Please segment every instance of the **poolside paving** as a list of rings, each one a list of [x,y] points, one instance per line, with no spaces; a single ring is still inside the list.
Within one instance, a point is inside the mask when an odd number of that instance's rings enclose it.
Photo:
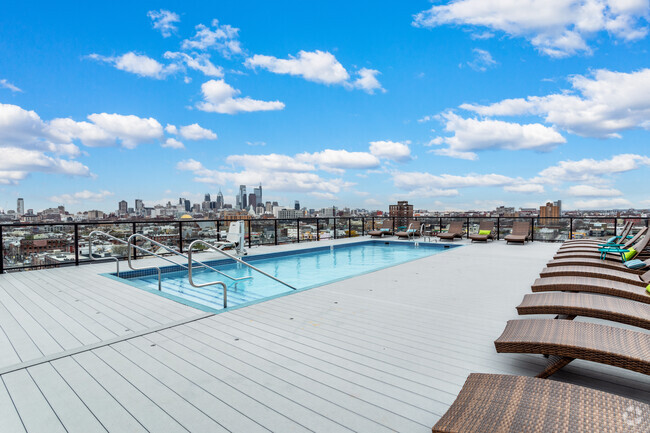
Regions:
[[[181,431],[204,432],[301,432],[376,431],[427,432],[452,403],[470,372],[535,375],[546,362],[540,355],[496,354],[493,343],[509,319],[517,317],[515,308],[559,245],[536,242],[523,246],[495,243],[471,245],[335,283],[219,314],[212,315],[98,275],[115,269],[111,263],[0,275],[0,432],[94,432]],[[552,379],[581,384],[650,403],[650,379],[644,375],[593,363],[576,360]],[[328,242],[252,249],[251,253],[328,245]]]

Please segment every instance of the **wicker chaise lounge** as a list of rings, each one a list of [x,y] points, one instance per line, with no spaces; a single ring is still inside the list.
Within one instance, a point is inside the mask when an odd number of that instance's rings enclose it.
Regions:
[[[574,266],[585,266],[616,270],[625,270],[639,274],[643,273],[650,268],[650,260],[646,260],[645,262],[648,266],[643,269],[631,269],[626,267],[625,263],[618,261],[596,259],[596,258],[566,258],[562,259],[555,259],[547,263],[547,267],[551,268],[555,267]]]
[[[528,222],[516,221],[513,224],[513,228],[510,234],[505,237],[506,242],[508,243],[512,242],[525,244],[526,241],[530,240],[530,225]]]
[[[577,246],[588,246],[605,244],[607,241],[600,239],[571,239],[563,242],[560,248],[565,248]],[[616,245],[623,244],[627,241],[627,237],[632,229],[633,227],[633,222],[627,221],[623,227],[619,236],[614,236],[615,239],[611,243]]]
[[[650,406],[631,399],[576,385],[549,380],[520,376],[471,373],[453,404],[432,429],[433,433],[555,433],[608,432],[647,433],[650,429]]]
[[[464,233],[463,228],[464,223],[461,221],[452,221],[449,225],[448,231],[444,233],[438,233],[436,236],[441,239],[454,241],[454,239],[458,238],[462,239],[463,233]]]
[[[642,240],[642,238],[647,232],[647,228],[643,228],[638,232],[631,238],[626,240],[626,242],[621,245],[612,246],[608,247],[601,247],[605,244],[585,245],[581,245],[568,247],[564,248],[560,248],[556,254],[556,257],[562,255],[569,254],[573,255],[577,253],[592,252],[600,252],[601,249],[606,248],[613,250],[618,249],[628,249],[632,247]]]
[[[479,232],[469,236],[472,242],[476,241],[479,242],[486,242],[489,240],[494,240],[493,232],[494,230],[494,222],[492,221],[482,220],[479,225]],[[481,234],[482,231],[485,234]]]
[[[577,258],[599,258],[605,260],[622,261],[620,250],[628,250],[633,247],[639,254],[644,253],[650,242],[650,237],[646,236],[648,229],[644,228],[624,245],[618,247],[617,249],[609,248],[605,254],[600,247],[583,247],[559,251],[554,255],[554,259]]]
[[[577,292],[596,293],[630,299],[640,302],[646,303],[650,303],[650,295],[644,287],[620,282],[596,278],[580,277],[551,277],[537,279],[531,287],[532,292],[549,292],[562,291]]]
[[[588,293],[560,293],[548,292],[546,293],[527,294],[517,308],[519,315],[540,314],[550,314],[561,315],[563,319],[573,320],[576,316],[597,318],[626,324],[650,330],[650,304],[643,303],[621,298]]]
[[[503,333],[494,343],[498,353],[531,353],[549,355],[548,365],[537,377],[546,378],[558,371],[575,359],[587,360],[623,368],[645,374],[650,374],[650,334],[617,327],[585,322],[549,319],[509,320]]]
[[[632,270],[617,270],[602,268],[591,266],[558,266],[556,267],[547,267],[542,270],[540,274],[540,278],[561,277],[584,277],[601,279],[615,281],[645,287],[650,283],[650,270],[640,274]]]
[[[421,229],[421,223],[418,221],[411,221],[407,227],[406,231],[401,231],[394,234],[401,239],[407,239],[417,237],[421,235],[420,231]]]
[[[381,227],[377,230],[373,230],[368,232],[368,234],[372,237],[378,237],[389,236],[393,235],[393,221],[391,220],[384,220],[382,223]]]

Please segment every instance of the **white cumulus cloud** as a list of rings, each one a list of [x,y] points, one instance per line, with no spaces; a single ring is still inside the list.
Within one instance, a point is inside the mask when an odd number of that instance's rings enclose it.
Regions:
[[[182,49],[187,50],[201,50],[216,49],[224,56],[228,58],[234,55],[242,54],[241,44],[238,39],[238,35],[239,29],[228,25],[220,25],[217,19],[213,19],[210,27],[200,24],[196,26],[196,33],[192,38],[184,40],[181,45]]]
[[[179,66],[175,64],[164,65],[154,59],[144,55],[133,52],[129,52],[120,56],[104,56],[97,54],[92,54],[87,57],[97,61],[105,62],[113,65],[116,69],[135,74],[142,77],[146,77],[158,79],[163,79],[179,70]]]
[[[227,114],[235,114],[239,112],[271,111],[284,109],[285,105],[279,101],[268,101],[256,100],[249,97],[237,97],[241,92],[237,89],[233,88],[222,79],[218,80],[211,80],[203,83],[201,87],[204,101],[196,104],[196,106],[199,110]]]
[[[169,51],[164,53],[163,57],[170,60],[174,60],[182,64],[191,69],[201,71],[205,76],[218,77],[224,77],[223,68],[219,66],[215,66],[210,60],[210,55],[205,53],[199,54],[194,53],[190,55],[190,54],[179,52],[173,52]]]
[[[22,90],[13,84],[11,83],[6,79],[0,79],[0,88],[5,88],[10,90],[13,92],[22,92]]]
[[[316,164],[323,170],[331,170],[338,171],[346,169],[367,169],[379,167],[380,162],[376,156],[366,152],[352,152],[345,150],[340,150],[326,149],[322,151],[313,153],[303,153],[296,156],[297,160],[309,162]]]
[[[620,137],[619,133],[623,131],[638,128],[650,130],[650,100],[647,96],[650,92],[650,69],[646,68],[632,73],[616,72],[603,69],[595,71],[592,77],[576,75],[569,78],[574,92],[565,92],[541,96],[530,96],[526,98],[508,99],[489,105],[462,104],[461,108],[487,116],[512,116],[533,114],[544,117],[545,121],[569,132],[583,136],[603,138]]]
[[[161,147],[165,148],[180,149],[184,149],[185,147],[183,143],[176,139],[172,138],[168,138],[163,142],[161,143]]]
[[[463,118],[452,112],[446,112],[439,117],[445,122],[445,131],[453,133],[455,135],[432,141],[431,145],[442,142],[447,144],[449,148],[433,150],[436,154],[464,159],[478,159],[475,151],[500,149],[509,150],[524,150],[549,151],[558,145],[566,142],[565,138],[554,129],[538,123],[532,124],[521,124],[489,119]]]
[[[389,159],[398,162],[405,162],[411,160],[411,152],[409,147],[410,141],[401,142],[387,141],[372,141],[369,148],[371,154],[379,158]]]
[[[567,190],[567,194],[571,196],[580,197],[617,197],[623,195],[622,191],[612,188],[606,188],[598,187],[591,185],[574,185]]]
[[[615,37],[625,40],[633,40],[645,37],[647,33],[647,21],[650,9],[648,0],[461,0],[452,0],[446,4],[436,5],[425,11],[415,14],[413,22],[414,26],[431,28],[446,25],[468,26],[473,29],[483,28],[489,31],[503,32],[511,36],[525,38],[540,52],[553,57],[564,57],[580,53],[590,53],[591,49],[587,42],[599,32],[606,32]]]
[[[626,172],[637,169],[643,166],[650,166],[650,157],[636,154],[620,154],[608,159],[598,160],[587,158],[576,161],[569,160],[565,161],[560,161],[557,165],[546,168],[539,173],[539,176],[552,182],[586,182],[595,183],[602,182],[601,178],[604,176],[610,176],[614,174]]]
[[[152,21],[153,28],[158,30],[161,32],[162,36],[166,38],[170,36],[178,30],[174,23],[180,22],[180,18],[178,14],[175,13],[168,10],[161,9],[157,11],[153,10],[148,12],[147,15]]]
[[[476,71],[480,72],[484,72],[488,69],[493,67],[497,65],[497,63],[489,52],[483,49],[475,48],[473,51],[474,58],[466,64]]]
[[[615,209],[629,208],[633,205],[629,200],[622,198],[614,198],[610,199],[606,198],[600,199],[578,200],[573,203],[573,207],[577,209]]]
[[[66,204],[76,204],[82,202],[92,201],[96,202],[100,202],[106,199],[106,198],[115,195],[112,192],[104,190],[97,192],[93,192],[88,190],[84,190],[71,194],[67,194],[55,195],[48,198],[52,202]]]
[[[195,123],[193,124],[180,127],[180,135],[184,138],[188,140],[215,140],[218,138],[216,133],[208,129],[201,127],[199,124]]]

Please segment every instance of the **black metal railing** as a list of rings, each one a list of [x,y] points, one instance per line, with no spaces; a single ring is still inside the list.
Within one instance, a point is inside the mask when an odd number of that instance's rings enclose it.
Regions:
[[[578,237],[593,238],[605,238],[615,235],[618,228],[626,221],[632,221],[637,229],[649,226],[650,218],[620,217],[561,217],[557,218],[525,217],[417,217],[410,218],[370,216],[366,217],[315,217],[295,219],[259,219],[247,220],[245,226],[245,237],[248,247],[263,245],[275,245],[362,236],[374,229],[378,229],[386,219],[390,220],[394,230],[405,229],[410,219],[420,221],[426,231],[433,233],[444,231],[450,222],[462,220],[466,235],[477,231],[480,222],[485,219],[494,221],[497,240],[506,236],[511,231],[513,221],[530,221],[532,241],[558,242]],[[230,220],[140,220],[136,221],[115,221],[0,224],[0,272],[83,264],[90,261],[87,244],[87,235],[94,230],[110,231],[113,236],[125,240],[134,233],[141,233],[169,247],[183,252],[185,246],[196,240],[221,240],[222,232],[228,229]],[[126,248],[117,244],[104,251],[107,257],[126,258]],[[95,249],[92,255],[102,254],[100,250]],[[146,241],[139,246],[147,247]]]

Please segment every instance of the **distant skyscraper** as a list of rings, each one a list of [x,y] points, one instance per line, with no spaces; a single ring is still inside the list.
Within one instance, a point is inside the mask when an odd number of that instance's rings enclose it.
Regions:
[[[190,212],[191,210],[191,204],[190,200],[186,199],[184,201],[184,208],[186,212]]]
[[[245,209],[247,206],[246,185],[240,185],[239,189],[239,193],[237,199],[237,207],[240,209]]]
[[[261,182],[259,186],[260,187],[254,188],[254,193],[256,198],[256,202],[257,204],[261,204],[265,202],[263,202],[262,191],[262,187]]]
[[[257,204],[256,196],[254,193],[250,193],[248,196],[248,206],[252,206],[254,210]]]
[[[219,209],[223,208],[224,206],[224,198],[222,192],[219,190],[216,201],[216,208]]]
[[[137,213],[141,213],[144,211],[144,207],[143,200],[139,199],[136,199],[135,202],[135,210]]]
[[[204,197],[204,201],[206,202],[210,202],[211,200],[211,195],[208,193],[206,193]]]
[[[127,214],[128,209],[128,205],[127,201],[123,200],[118,203],[118,213],[123,215]]]
[[[294,210],[300,210],[300,204],[298,200],[295,200],[294,206]]]
[[[20,215],[24,215],[24,199],[22,198],[18,198],[17,201],[17,214]]]

